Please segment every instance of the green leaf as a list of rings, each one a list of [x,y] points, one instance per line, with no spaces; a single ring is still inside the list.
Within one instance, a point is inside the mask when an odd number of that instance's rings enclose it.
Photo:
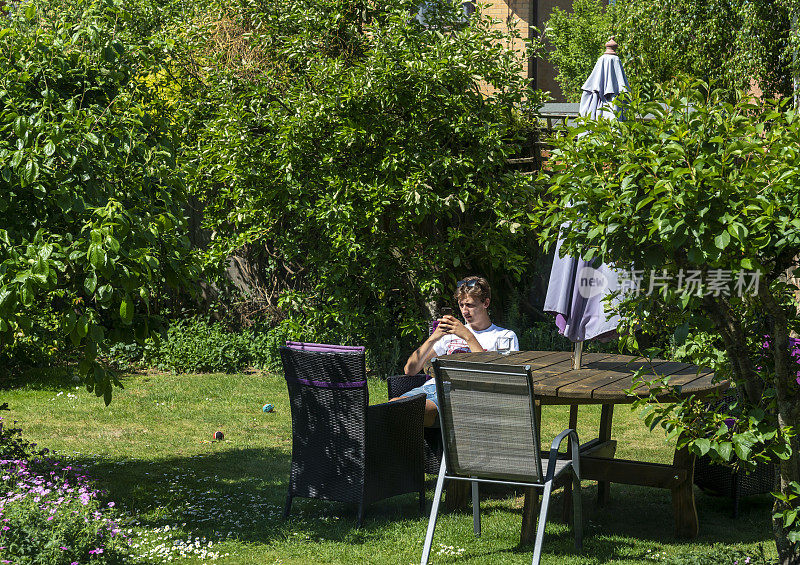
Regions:
[[[11,288],[5,287],[0,287],[0,307],[5,308],[11,305],[11,304],[16,297],[16,293]]]
[[[109,235],[106,239],[106,243],[107,243],[109,249],[114,253],[118,253],[120,249],[120,245],[118,240],[112,236]]]
[[[24,137],[27,132],[28,126],[28,121],[26,116],[18,116],[14,121],[13,126],[13,130],[15,134],[18,138]]]
[[[792,450],[791,445],[787,442],[779,443],[771,448],[772,453],[780,459],[783,460],[788,460],[792,454]]]
[[[121,303],[119,312],[122,319],[124,323],[129,324],[132,322],[134,313],[134,307],[130,295],[126,294],[123,299]]]
[[[105,266],[106,260],[107,255],[104,249],[98,245],[91,245],[89,249],[88,258],[92,266],[96,269],[101,269]]]
[[[798,509],[794,509],[787,511],[784,515],[784,527],[788,528],[794,523],[797,517],[798,513]]]
[[[87,295],[91,295],[94,293],[97,286],[97,276],[96,271],[90,271],[85,279],[84,284],[84,289]]]
[[[56,149],[56,148],[55,144],[51,141],[49,141],[45,144],[44,148],[44,152],[47,157],[51,156],[55,153]]]
[[[87,141],[94,145],[99,145],[100,141],[97,135],[91,132],[87,132],[84,136]]]
[[[726,461],[730,461],[733,450],[733,444],[730,442],[720,442],[717,448],[717,451],[720,457],[721,458]]]
[[[86,314],[82,314],[78,320],[75,328],[77,334],[79,338],[84,338],[88,334],[89,328],[89,322],[88,318]]]
[[[93,324],[91,330],[91,338],[94,342],[99,344],[102,343],[105,337],[105,333],[103,327],[97,324]]]
[[[39,168],[38,164],[35,160],[31,160],[26,163],[23,175],[23,178],[28,185],[33,183],[37,179],[39,175]]]
[[[714,239],[714,244],[718,249],[723,250],[727,247],[731,239],[730,235],[726,230],[716,236]]]
[[[34,298],[33,284],[29,276],[22,285],[19,292],[20,298],[21,303],[25,306],[31,306],[33,302]]]
[[[705,455],[709,451],[711,443],[709,439],[705,438],[701,438],[694,440],[693,446],[696,453],[701,456]]]
[[[751,453],[751,445],[743,443],[734,443],[734,449],[737,456],[740,460],[746,461]]]

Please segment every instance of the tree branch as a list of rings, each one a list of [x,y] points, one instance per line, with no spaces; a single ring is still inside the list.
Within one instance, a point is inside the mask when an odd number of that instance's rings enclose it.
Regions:
[[[741,324],[731,311],[730,305],[721,297],[706,295],[703,300],[713,321],[722,335],[726,351],[734,366],[734,371],[743,384],[749,401],[757,405],[761,398],[762,390],[761,384],[747,350],[746,339]]]

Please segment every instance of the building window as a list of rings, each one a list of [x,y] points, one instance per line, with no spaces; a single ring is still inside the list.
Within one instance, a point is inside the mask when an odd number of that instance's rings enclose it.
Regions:
[[[438,19],[439,12],[443,7],[443,0],[426,0],[419,5],[419,9],[414,19],[423,25],[431,25],[431,21]],[[475,11],[475,4],[473,0],[466,0],[461,3],[461,9],[463,13],[459,20],[452,23],[465,23]]]

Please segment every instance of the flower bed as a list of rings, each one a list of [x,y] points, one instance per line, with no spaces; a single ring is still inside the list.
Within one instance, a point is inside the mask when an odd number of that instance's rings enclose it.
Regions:
[[[0,464],[0,563],[44,563],[56,565],[101,564],[124,563],[129,553],[129,545],[116,520],[113,502],[101,503],[102,492],[95,488],[90,478],[78,467],[69,465],[49,456],[47,450],[37,450],[35,446],[22,440],[20,428],[4,426],[5,422],[0,417],[0,446],[3,457]]]

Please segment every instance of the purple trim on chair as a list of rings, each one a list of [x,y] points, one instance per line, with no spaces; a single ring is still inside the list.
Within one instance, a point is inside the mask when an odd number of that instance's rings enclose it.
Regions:
[[[362,353],[366,350],[364,346],[350,346],[330,344],[286,341],[286,347],[294,350],[316,352],[328,352],[332,353],[339,352],[357,352]]]
[[[291,379],[285,379],[290,382],[294,382],[318,388],[346,389],[353,388],[361,388],[367,386],[367,380],[348,382],[330,382],[311,380],[299,378]]]

